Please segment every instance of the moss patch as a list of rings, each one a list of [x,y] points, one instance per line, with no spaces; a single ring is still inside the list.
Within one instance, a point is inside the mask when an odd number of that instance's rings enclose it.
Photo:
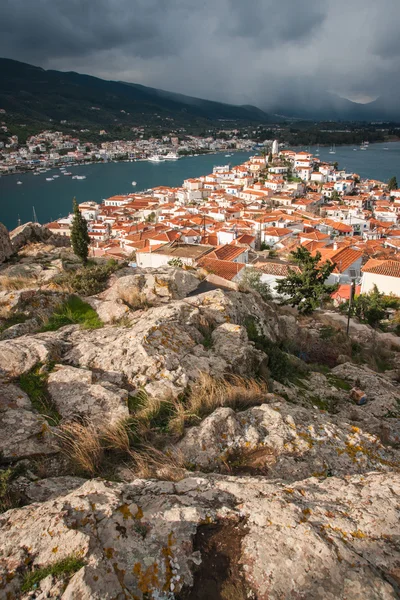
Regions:
[[[88,304],[83,301],[78,297],[71,295],[67,301],[59,306],[51,316],[46,324],[42,327],[41,331],[54,331],[66,325],[75,324],[79,324],[85,329],[96,329],[102,327],[103,324],[95,310]]]
[[[21,375],[18,382],[20,387],[29,397],[35,409],[46,418],[50,425],[58,425],[61,420],[61,416],[58,412],[47,391],[47,381],[48,373],[44,371],[42,365],[39,365],[29,372]]]
[[[30,571],[25,574],[21,588],[21,592],[28,592],[38,586],[43,579],[50,575],[58,579],[70,577],[85,565],[84,561],[75,555],[72,555],[66,558],[49,565]]]

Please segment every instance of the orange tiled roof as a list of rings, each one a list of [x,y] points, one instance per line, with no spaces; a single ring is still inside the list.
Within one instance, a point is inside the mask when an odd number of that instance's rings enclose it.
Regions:
[[[230,261],[224,260],[218,260],[218,259],[206,257],[198,261],[197,265],[218,276],[230,281],[245,267],[245,263],[235,263]]]
[[[296,265],[287,263],[268,262],[264,263],[262,262],[258,262],[253,265],[258,269],[261,270],[264,274],[268,274],[278,276],[287,277],[289,273],[289,270],[299,273],[301,272],[300,268]]]
[[[393,277],[400,277],[400,262],[395,260],[381,260],[370,258],[361,270],[365,272],[388,276]]]
[[[218,246],[215,250],[210,252],[208,256],[210,258],[214,258],[227,261],[232,261],[239,256],[244,252],[244,248],[235,246],[228,244]]]
[[[342,273],[348,269],[355,261],[362,257],[362,252],[352,248],[346,247],[337,250],[325,249],[319,250],[321,257],[321,261],[329,261],[336,264],[334,271],[336,273]]]

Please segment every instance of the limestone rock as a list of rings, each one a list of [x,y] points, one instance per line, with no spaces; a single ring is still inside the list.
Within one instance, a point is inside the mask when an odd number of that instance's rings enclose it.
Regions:
[[[183,439],[177,445],[177,449],[182,453],[186,462],[200,469],[217,469],[231,463],[234,470],[252,472],[260,469],[270,478],[282,478],[288,481],[300,480],[313,475],[342,475],[365,472],[369,470],[387,470],[400,467],[400,452],[384,446],[377,436],[340,420],[322,411],[308,409],[286,403],[283,399],[278,403],[271,393],[267,399],[272,403],[251,408],[243,412],[235,413],[231,408],[218,408],[198,426],[190,428]],[[256,468],[252,467],[256,460]]]
[[[103,301],[97,298],[93,297],[89,297],[84,300],[98,313],[100,318],[103,323],[112,323],[117,322],[125,317],[128,318],[131,314],[129,307],[120,300],[115,300]]]
[[[63,599],[85,598],[89,600],[130,596],[166,600],[192,584],[195,565],[201,570],[203,557],[193,550],[193,540],[199,525],[216,522],[223,528],[230,522],[244,519],[246,526],[244,537],[236,552],[238,564],[230,567],[241,569],[249,597],[274,600],[297,597],[309,600],[345,600],[349,598],[368,600],[396,600],[400,550],[397,538],[400,477],[398,473],[371,473],[364,476],[357,475],[343,479],[332,477],[322,481],[312,478],[290,485],[248,477],[216,476],[188,477],[177,483],[137,480],[128,484],[109,483],[97,480],[88,481],[71,492],[0,515],[0,572],[4,597],[19,597],[23,575],[28,569],[46,566],[77,553],[85,565],[70,579],[64,580]],[[49,598],[60,598],[55,581],[41,582]],[[216,561],[223,560],[216,548]],[[203,570],[202,577],[211,576]]]
[[[362,389],[366,392],[368,399],[368,407],[367,412],[377,417],[382,417],[391,411],[397,412],[400,400],[400,387],[391,382],[383,375],[375,372],[364,365],[357,365],[350,363],[345,363],[335,367],[332,371],[333,374],[342,378],[347,381],[353,386],[358,379]]]
[[[111,285],[101,296],[104,300],[124,300],[128,302],[131,295],[135,290],[145,298],[149,304],[154,305],[166,303],[174,299],[183,299],[191,292],[197,289],[201,281],[192,273],[183,269],[164,267],[166,268],[148,269],[135,269],[132,273],[121,276],[117,274],[113,277]]]
[[[88,370],[66,366],[58,365],[48,378],[48,391],[59,412],[64,419],[70,420],[82,417],[91,420],[94,424],[101,425],[108,423],[113,423],[130,415],[127,404],[128,392],[109,383],[98,384],[93,381],[93,373]]]
[[[70,364],[104,372],[119,371],[126,377],[128,383],[136,387],[145,386],[150,394],[180,393],[189,381],[195,380],[201,371],[219,377],[230,371],[242,373],[250,376],[255,373],[266,356],[255,350],[253,343],[248,341],[245,329],[241,326],[256,307],[254,295],[227,294],[217,291],[180,301],[174,301],[165,306],[156,307],[134,313],[131,328],[106,327],[96,331],[74,331],[69,338],[71,349],[64,355],[64,360]],[[274,335],[279,328],[276,313],[267,307],[260,311],[260,325],[268,335]],[[213,331],[214,345],[208,349],[204,344],[204,331]]]
[[[9,384],[0,384],[0,451],[3,457],[8,460],[13,460],[38,455],[55,453],[57,449],[51,434],[51,429],[44,417],[33,410],[30,399],[22,390],[15,385]]]
[[[23,336],[14,340],[6,340],[0,341],[0,376],[11,378],[17,377],[29,371],[39,363],[45,363],[51,361],[57,361],[60,353],[60,343],[57,336],[53,334],[40,334],[34,337],[30,336]]]
[[[224,323],[216,328],[212,333],[213,351],[230,365],[235,374],[245,376],[249,373],[254,373],[265,358],[264,354],[249,345],[247,333],[243,326],[231,323]]]
[[[0,222],[0,264],[6,260],[12,255],[14,251],[12,246],[7,228]]]
[[[24,495],[30,503],[37,502],[45,502],[67,494],[80,487],[87,481],[83,478],[70,476],[63,476],[59,477],[51,477],[31,482],[26,486],[23,491]]]
[[[17,251],[28,243],[43,242],[50,243],[55,246],[69,246],[70,242],[69,238],[59,235],[55,235],[47,228],[36,223],[28,222],[18,227],[10,232],[10,238],[14,252]]]

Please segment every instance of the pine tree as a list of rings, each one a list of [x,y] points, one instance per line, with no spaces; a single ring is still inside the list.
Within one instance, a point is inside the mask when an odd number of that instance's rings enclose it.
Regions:
[[[335,268],[335,264],[327,261],[320,265],[321,255],[318,251],[314,257],[305,247],[300,246],[297,250],[291,253],[293,259],[299,267],[299,270],[289,269],[289,273],[287,277],[279,281],[276,288],[277,293],[283,296],[282,303],[297,307],[299,311],[305,314],[309,314],[319,307],[323,299],[326,298],[336,290],[337,285],[326,285],[325,282]]]
[[[74,215],[72,223],[71,234],[71,242],[73,250],[76,256],[81,259],[83,264],[86,264],[88,256],[90,240],[87,227],[87,222],[82,216],[75,198],[73,200],[73,211]]]
[[[390,178],[387,185],[389,191],[391,191],[397,189],[398,189],[397,179],[396,176],[394,176]]]

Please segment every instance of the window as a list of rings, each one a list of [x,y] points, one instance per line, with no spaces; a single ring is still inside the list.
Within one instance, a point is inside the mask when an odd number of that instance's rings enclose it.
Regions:
[[[349,272],[351,278],[356,278],[357,274],[356,270],[354,269],[350,269]]]

